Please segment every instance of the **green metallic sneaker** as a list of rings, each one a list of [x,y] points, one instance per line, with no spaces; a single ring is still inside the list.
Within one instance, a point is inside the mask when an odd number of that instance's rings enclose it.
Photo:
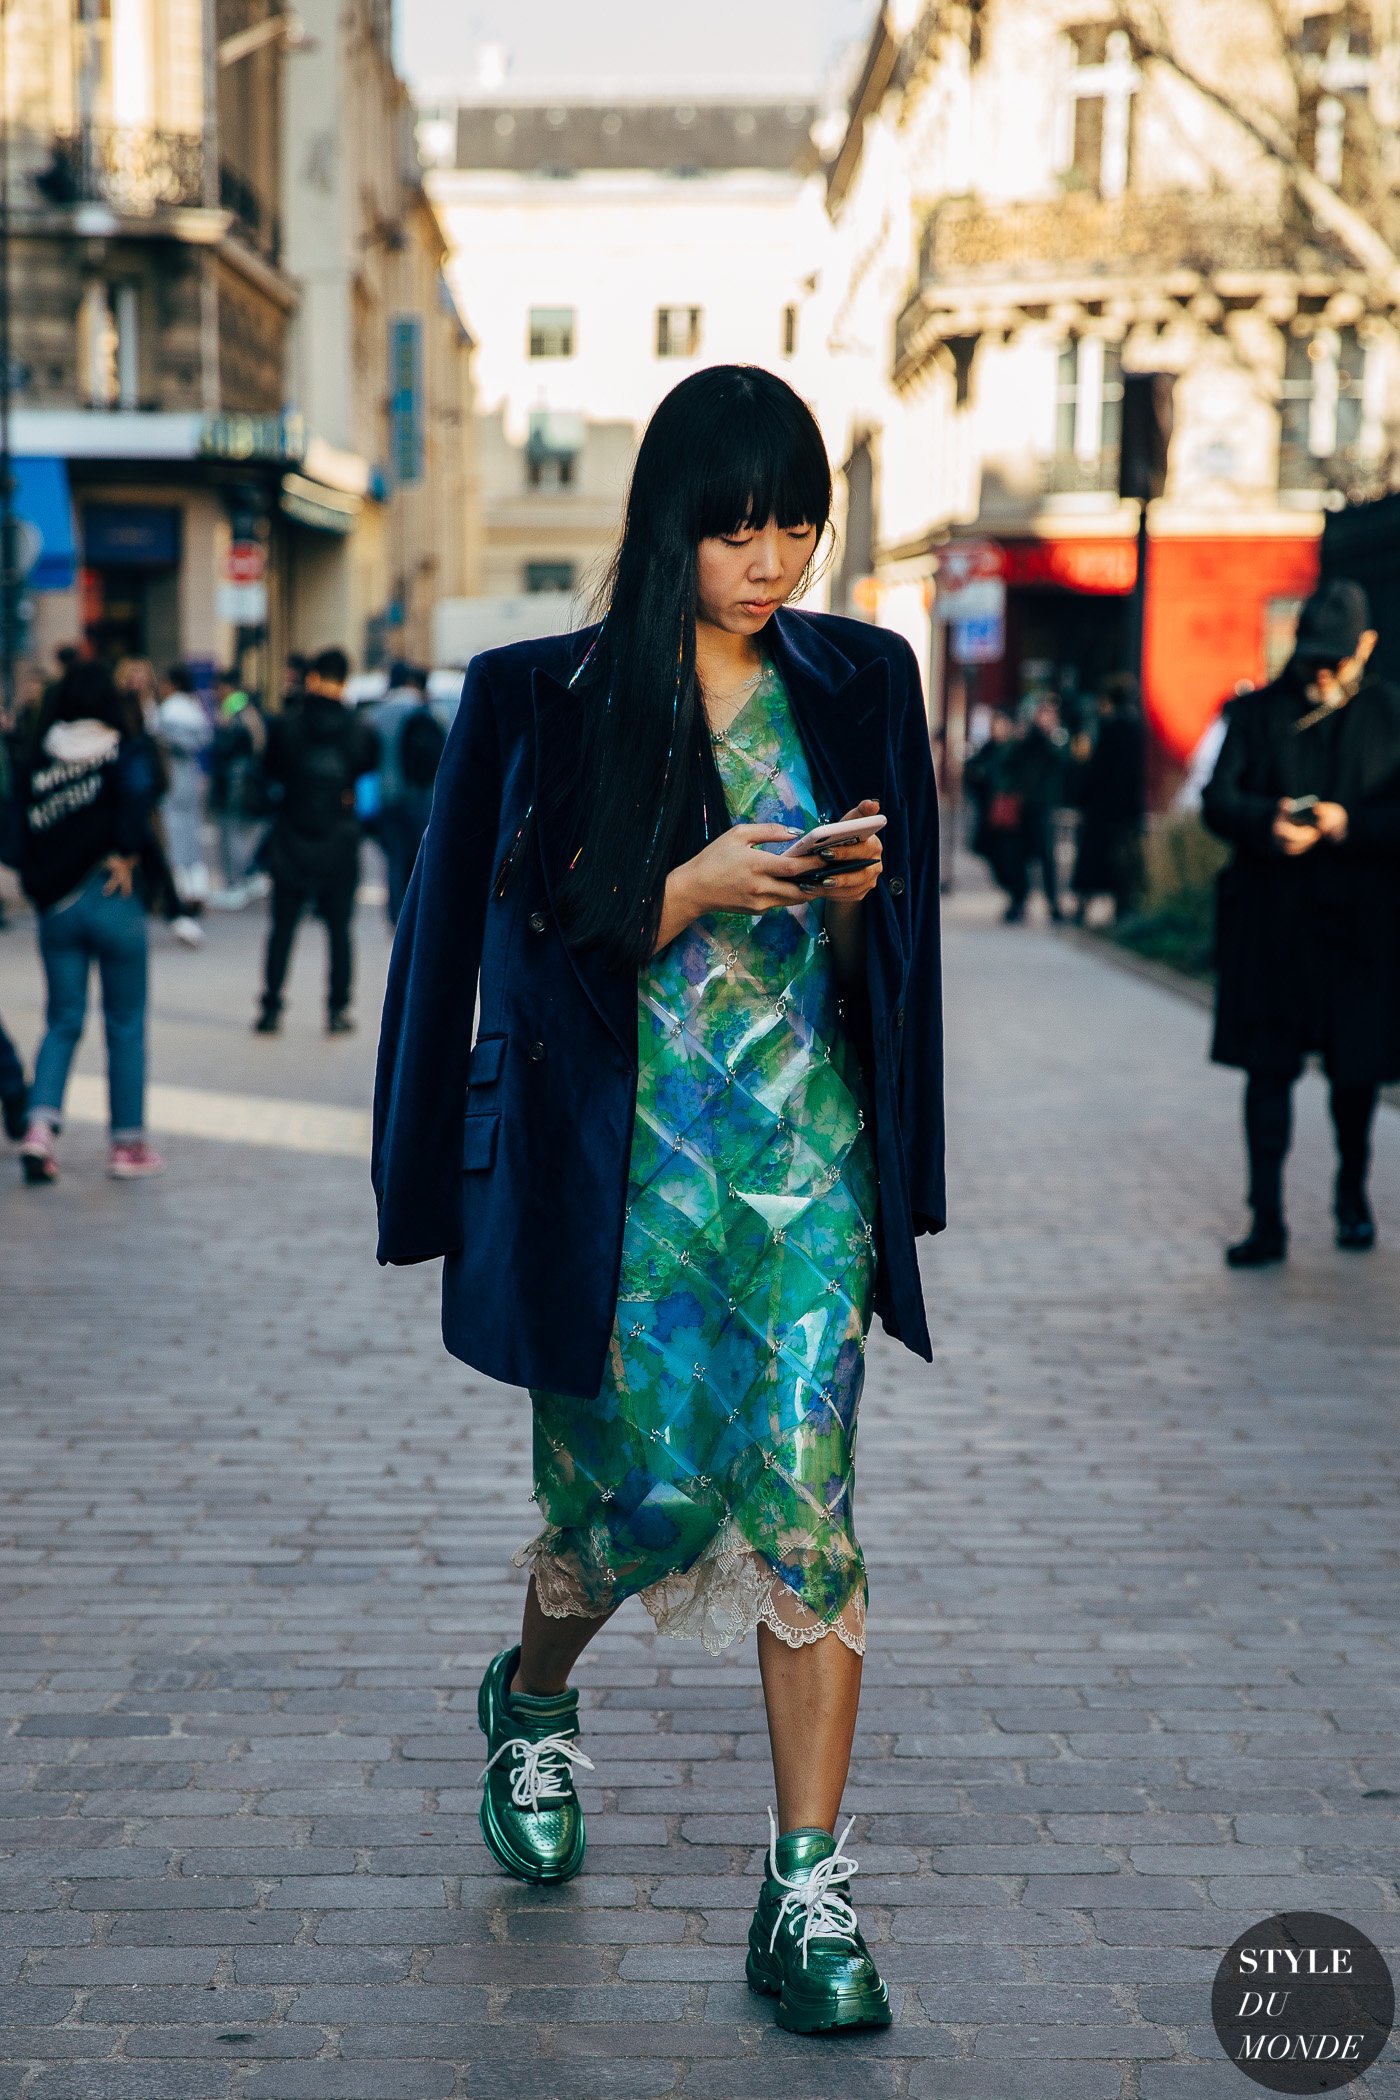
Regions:
[[[578,1694],[573,1690],[547,1697],[506,1692],[521,1652],[517,1647],[502,1652],[488,1666],[478,1694],[478,1718],[490,1752],[482,1776],[484,1794],[479,1815],[481,1831],[491,1853],[507,1872],[526,1882],[539,1884],[564,1882],[578,1872],[585,1855],[584,1817],[574,1789],[572,1765],[594,1768],[577,1744]]]
[[[746,1973],[751,1989],[778,1997],[777,2024],[791,2032],[810,2034],[890,2025],[889,1995],[862,1937],[854,1911],[844,1894],[858,1865],[841,1851],[854,1819],[848,1821],[838,1840],[824,1829],[806,1828],[779,1835],[770,1809],[771,1834],[767,1869],[750,1931]]]

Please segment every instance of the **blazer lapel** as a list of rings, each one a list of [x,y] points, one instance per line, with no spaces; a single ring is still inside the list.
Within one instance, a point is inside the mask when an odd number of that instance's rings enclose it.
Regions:
[[[887,799],[889,675],[884,659],[854,666],[841,650],[798,614],[779,612],[772,623],[772,649],[821,792],[836,819],[866,798]]]
[[[549,785],[562,767],[566,778],[576,772],[579,712],[582,702],[569,688],[543,669],[535,669],[532,680],[535,733],[535,823],[547,896],[557,924],[559,900],[576,841],[563,835],[557,822],[551,822]],[[609,969],[597,951],[579,951],[565,939],[564,948],[586,994],[630,1061],[637,1058],[637,980],[635,974]]]

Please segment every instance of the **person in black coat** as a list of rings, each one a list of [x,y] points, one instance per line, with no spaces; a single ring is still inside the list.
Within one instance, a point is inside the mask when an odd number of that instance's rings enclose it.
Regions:
[[[1078,796],[1082,814],[1074,878],[1079,923],[1083,923],[1089,901],[1102,894],[1112,897],[1116,918],[1129,912],[1142,886],[1142,832],[1145,814],[1145,736],[1138,704],[1137,680],[1125,672],[1107,680],[1100,695],[1098,728],[1079,775]]]
[[[305,693],[297,705],[270,723],[264,765],[267,782],[281,795],[262,857],[273,886],[262,1005],[253,1031],[273,1035],[279,1030],[283,988],[299,920],[309,906],[325,922],[329,945],[328,1034],[348,1033],[354,1028],[349,1009],[353,975],[352,919],[360,866],[360,828],[355,809],[355,782],[377,764],[377,738],[342,698],[349,665],[343,650],[322,650],[306,673]]]
[[[1062,802],[1068,742],[1055,700],[1044,698],[1036,705],[1030,724],[1008,755],[1003,785],[1020,800],[1019,820],[1008,834],[1001,878],[1009,894],[1006,923],[1019,923],[1024,919],[1032,864],[1038,865],[1050,918],[1058,923],[1064,915],[1060,904],[1055,849],[1055,815]]]
[[[1374,639],[1365,592],[1357,583],[1336,579],[1310,597],[1299,618],[1294,657],[1277,681],[1228,703],[1226,739],[1202,803],[1205,822],[1235,849],[1218,885],[1218,988],[1213,1059],[1248,1073],[1244,1103],[1253,1229],[1226,1256],[1235,1268],[1278,1262],[1287,1254],[1281,1177],[1291,1134],[1291,1090],[1308,1054],[1320,1054],[1331,1083],[1331,1107],[1339,1153],[1335,1198],[1338,1245],[1359,1251],[1373,1246],[1375,1230],[1366,1194],[1371,1128],[1379,1086],[1400,1077],[1400,691],[1367,672]]]

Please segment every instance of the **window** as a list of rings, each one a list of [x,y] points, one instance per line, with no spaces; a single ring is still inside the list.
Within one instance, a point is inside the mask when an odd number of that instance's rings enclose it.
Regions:
[[[1341,13],[1314,13],[1303,16],[1296,41],[1305,83],[1300,99],[1299,151],[1328,186],[1342,187],[1347,174],[1347,148],[1357,105],[1365,102],[1373,86],[1374,64],[1368,28]]]
[[[1120,346],[1097,337],[1070,338],[1061,348],[1057,359],[1053,456],[1046,477],[1048,488],[1064,492],[1075,490],[1100,491],[1116,486],[1122,427],[1123,382]]]
[[[782,333],[782,355],[787,358],[793,357],[797,352],[798,332],[798,307],[794,304],[787,304],[783,310]]]
[[[579,456],[582,452],[585,433],[583,418],[574,414],[548,410],[537,410],[530,413],[526,450],[527,481],[530,488],[565,488],[574,485]]]
[[[529,354],[532,359],[572,357],[575,350],[575,310],[571,307],[534,307],[529,310]]]
[[[1355,328],[1322,330],[1309,338],[1289,337],[1286,347],[1280,409],[1280,487],[1322,487],[1327,481],[1326,463],[1340,456],[1356,456],[1363,448],[1366,369],[1366,349]]]
[[[524,564],[524,586],[527,593],[536,594],[547,592],[571,592],[575,583],[575,566],[571,561],[535,560]]]
[[[656,318],[656,353],[659,358],[684,358],[696,356],[701,349],[701,310],[698,306],[658,308]]]
[[[1092,189],[1108,200],[1123,195],[1129,182],[1133,99],[1141,82],[1127,34],[1099,22],[1067,31],[1074,62],[1067,75],[1061,107],[1057,165],[1068,184]]]

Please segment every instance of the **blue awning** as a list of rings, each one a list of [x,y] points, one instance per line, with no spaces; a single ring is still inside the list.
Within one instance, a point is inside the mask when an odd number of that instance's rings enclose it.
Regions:
[[[40,553],[25,579],[27,588],[39,591],[65,590],[72,586],[76,570],[77,554],[66,462],[58,457],[14,457],[13,462],[15,514],[32,526],[41,538]]]

